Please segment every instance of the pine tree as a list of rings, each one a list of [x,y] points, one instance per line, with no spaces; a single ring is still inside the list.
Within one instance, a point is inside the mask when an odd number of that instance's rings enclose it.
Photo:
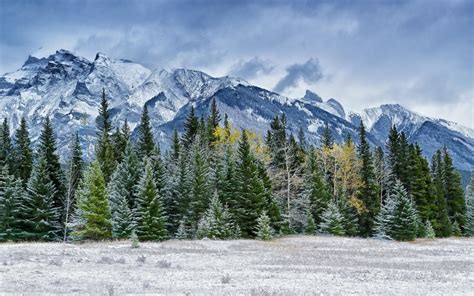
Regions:
[[[117,126],[115,131],[112,135],[111,137],[113,145],[114,156],[115,160],[116,163],[120,163],[122,161],[123,157],[127,144],[130,140],[131,130],[130,132],[130,127],[128,126],[128,122],[126,119],[120,130]]]
[[[198,117],[196,117],[195,112],[194,106],[192,106],[189,114],[185,121],[184,126],[184,135],[182,139],[183,145],[186,149],[189,148],[194,141],[198,133],[199,123]]]
[[[220,116],[215,98],[213,98],[211,103],[210,112],[210,113],[207,120],[208,136],[209,137],[208,142],[212,145],[217,139],[215,132],[216,129],[219,125],[221,118],[221,116]]]
[[[452,227],[452,231],[451,231],[453,236],[457,237],[461,236],[462,232],[461,234],[461,229],[457,221],[454,221],[451,226]]]
[[[339,235],[345,235],[344,222],[344,218],[340,211],[338,206],[335,202],[331,201],[328,206],[324,211],[321,218],[321,222],[318,227],[320,232],[328,234]]]
[[[134,220],[132,213],[137,209],[137,198],[135,188],[139,181],[142,170],[140,169],[141,165],[135,151],[129,142],[128,142],[122,161],[118,166],[114,173],[108,186],[108,195],[112,217],[113,233],[115,238],[127,238],[135,226]]]
[[[15,151],[13,147],[12,140],[10,136],[10,130],[8,122],[6,117],[0,127],[0,166],[8,165],[9,173],[13,175],[17,175],[17,167]]]
[[[464,227],[466,220],[465,213],[466,215],[466,210],[465,206],[464,195],[461,184],[461,179],[460,175],[453,166],[452,159],[446,147],[443,150],[443,167],[445,191],[445,198],[446,198],[448,214],[451,220],[456,222],[460,228]]]
[[[75,229],[72,235],[77,238],[84,239],[101,240],[110,238],[112,233],[111,215],[108,200],[105,180],[98,161],[94,161],[85,172],[83,178],[80,183],[77,193],[78,220],[76,222]]]
[[[328,122],[326,122],[323,130],[322,139],[321,141],[322,147],[330,148],[333,146],[334,142],[334,140]]]
[[[381,210],[377,218],[376,236],[396,240],[407,241],[416,239],[417,233],[417,213],[414,205],[400,181],[397,181],[393,189],[392,187],[391,193]]]
[[[271,225],[271,221],[269,216],[266,213],[266,211],[263,211],[257,220],[255,235],[258,239],[266,241],[273,239],[274,231]]]
[[[164,213],[163,204],[156,187],[151,162],[147,161],[145,166],[145,170],[136,188],[137,203],[138,203],[136,211],[137,217],[137,226],[136,230],[138,238],[146,241],[151,240],[155,241],[165,239],[167,235],[166,226],[166,219]]]
[[[150,122],[150,119],[147,106],[145,105],[142,114],[140,123],[138,127],[138,138],[137,147],[139,158],[150,157],[152,153],[155,148],[154,138],[153,133]]]
[[[327,206],[330,201],[331,197],[325,180],[320,169],[317,159],[317,155],[314,150],[310,150],[308,153],[305,164],[305,168],[304,187],[302,193],[309,204],[309,210],[311,213],[317,226],[321,221],[321,217],[322,213]]]
[[[447,207],[447,202],[445,196],[444,177],[442,155],[440,149],[433,155],[432,160],[431,168],[433,183],[433,191],[435,207],[436,207],[435,218],[433,221],[433,227],[435,230],[437,237],[447,237],[451,235],[451,223],[449,219]]]
[[[181,150],[181,144],[180,142],[178,133],[176,129],[174,129],[173,132],[172,142],[171,151],[172,159],[174,162],[174,164],[177,164],[180,156]]]
[[[424,227],[425,229],[425,238],[431,239],[435,238],[436,235],[434,230],[429,220],[428,219],[425,223]]]
[[[101,166],[101,170],[107,184],[111,176],[114,171],[116,166],[114,146],[112,144],[111,138],[110,134],[112,129],[112,125],[110,120],[110,116],[109,105],[105,95],[105,88],[102,93],[102,99],[99,108],[99,115],[97,119],[97,124],[98,132],[97,134],[99,138],[96,148],[96,158]]]
[[[67,165],[67,190],[64,203],[64,225],[63,240],[67,240],[68,229],[68,225],[70,222],[70,218],[74,211],[75,199],[75,194],[83,174],[84,165],[78,132],[77,131],[72,140],[70,147],[70,158]]]
[[[225,206],[220,202],[216,191],[211,200],[209,207],[203,216],[199,223],[197,231],[197,237],[202,238],[206,237],[212,239],[225,239],[232,238],[234,234],[234,229],[229,212],[226,206]]]
[[[359,213],[359,223],[360,231],[362,236],[368,236],[371,234],[374,224],[375,217],[378,213],[380,204],[378,198],[378,191],[376,185],[376,179],[374,170],[373,161],[369,145],[367,141],[365,128],[362,121],[359,128],[359,144],[357,147],[358,156],[361,161],[360,173],[363,184],[358,197],[365,204],[366,211]]]
[[[182,240],[183,239],[187,239],[188,237],[187,229],[186,228],[186,224],[184,220],[180,220],[179,225],[177,231],[174,238]]]
[[[21,209],[23,194],[24,194],[22,184],[20,180],[15,180],[15,177],[9,174],[8,166],[4,165],[0,172],[0,241],[17,240],[21,239],[23,235],[20,223],[21,221]]]
[[[35,165],[31,177],[28,182],[25,196],[22,202],[21,211],[21,221],[24,232],[24,239],[31,240],[40,240],[49,241],[57,239],[61,227],[59,220],[61,209],[56,206],[54,201],[57,195],[55,186],[51,179],[48,171],[49,167],[44,154]]]
[[[469,184],[466,190],[466,223],[464,227],[464,231],[467,236],[474,236],[474,173],[471,173],[470,183]]]
[[[316,224],[312,214],[311,211],[308,210],[306,214],[307,219],[306,222],[305,233],[311,235],[315,234],[316,230]]]
[[[254,231],[257,225],[257,220],[264,209],[265,211],[267,204],[267,193],[263,181],[260,179],[259,172],[256,161],[251,151],[247,133],[244,129],[239,143],[237,164],[236,167],[236,179],[238,185],[236,189],[236,199],[232,201],[229,205],[233,210],[233,215],[242,232],[243,237],[254,237]]]
[[[17,172],[19,177],[22,181],[24,187],[26,187],[27,182],[30,177],[33,166],[33,152],[31,148],[31,141],[29,135],[27,124],[25,118],[22,118],[18,129],[15,134],[15,145],[14,145],[16,152],[15,152],[17,164]]]
[[[358,227],[357,210],[351,205],[349,201],[342,199],[341,199],[337,201],[337,204],[339,208],[339,212],[340,212],[343,218],[342,222],[344,231],[345,231],[345,235],[350,236],[356,236],[360,231]]]

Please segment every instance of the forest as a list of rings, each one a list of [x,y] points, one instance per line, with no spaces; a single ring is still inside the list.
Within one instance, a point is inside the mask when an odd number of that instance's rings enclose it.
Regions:
[[[430,160],[425,159],[419,146],[408,142],[405,134],[392,127],[385,147],[370,147],[364,125],[360,125],[357,140],[348,136],[343,143],[335,143],[329,127],[325,126],[321,142],[316,145],[308,144],[302,129],[297,135],[288,134],[285,114],[273,118],[265,138],[249,130],[234,129],[226,114],[220,114],[214,99],[207,117],[196,115],[193,108],[188,114],[182,135],[174,131],[169,149],[162,151],[155,140],[146,104],[135,136],[126,121],[122,126],[112,126],[108,100],[103,92],[97,123],[97,141],[94,160],[86,163],[77,132],[71,131],[70,155],[62,164],[57,152],[54,129],[48,117],[44,122],[37,146],[33,149],[26,120],[22,119],[20,127],[12,133],[5,118],[0,131],[0,241],[60,241],[130,239],[145,241],[159,241],[169,239],[224,239],[255,238],[265,240],[290,234],[357,236],[406,241],[425,238],[474,235],[474,177],[464,193],[459,175],[446,148],[441,147]]]

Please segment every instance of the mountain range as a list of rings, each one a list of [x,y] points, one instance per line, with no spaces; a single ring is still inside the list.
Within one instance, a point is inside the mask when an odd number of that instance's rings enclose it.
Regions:
[[[0,76],[0,117],[7,118],[12,129],[17,128],[22,117],[27,118],[33,143],[38,139],[43,121],[48,115],[51,119],[57,135],[59,152],[62,157],[67,155],[69,139],[77,130],[89,160],[93,154],[96,137],[96,118],[103,88],[110,103],[113,124],[119,126],[127,119],[132,129],[136,129],[144,104],[148,106],[157,141],[164,147],[168,147],[172,130],[176,128],[181,131],[188,111],[194,106],[198,115],[206,115],[213,97],[217,101],[220,112],[228,114],[233,127],[251,129],[263,135],[269,127],[270,120],[276,115],[287,114],[289,132],[295,133],[302,126],[309,142],[317,144],[321,137],[324,126],[328,124],[336,141],[341,141],[350,134],[356,140],[358,127],[362,121],[367,126],[369,143],[384,146],[390,127],[394,125],[406,134],[409,141],[420,143],[425,156],[430,158],[437,149],[446,146],[451,153],[456,167],[464,171],[474,171],[474,130],[450,121],[424,116],[396,104],[388,104],[366,109],[359,113],[349,112],[335,99],[324,100],[315,93],[308,90],[302,98],[289,98],[249,83],[243,79],[234,77],[213,77],[200,71],[185,69],[150,69],[128,60],[110,58],[99,52],[93,62],[66,50],[59,50],[48,57],[38,58],[30,56],[19,70]]]

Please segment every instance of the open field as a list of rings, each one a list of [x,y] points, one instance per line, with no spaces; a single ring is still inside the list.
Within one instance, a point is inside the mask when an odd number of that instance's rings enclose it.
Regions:
[[[474,240],[462,238],[456,239],[424,240],[408,243],[360,239],[326,237],[294,236],[267,242],[245,240],[223,241],[168,241],[161,243],[141,243],[139,248],[131,250],[129,242],[121,242],[73,244],[47,243],[0,244],[0,295],[20,294],[31,295],[56,294],[89,294],[112,295],[134,294],[201,295],[269,295],[358,294],[411,295],[415,294],[446,295],[472,295],[474,288]]]

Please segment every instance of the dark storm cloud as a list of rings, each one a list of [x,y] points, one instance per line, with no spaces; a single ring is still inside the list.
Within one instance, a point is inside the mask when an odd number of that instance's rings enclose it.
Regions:
[[[302,64],[294,64],[290,66],[286,69],[286,75],[278,82],[274,88],[274,91],[281,93],[285,91],[286,89],[297,86],[298,82],[303,81],[309,84],[313,84],[323,78],[323,74],[318,60],[313,58],[311,58],[306,62]]]

